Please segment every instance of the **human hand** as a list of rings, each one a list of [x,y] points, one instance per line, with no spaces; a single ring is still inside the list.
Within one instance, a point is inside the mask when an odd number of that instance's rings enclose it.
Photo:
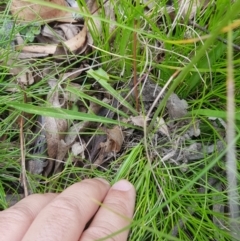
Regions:
[[[86,179],[79,183],[75,183],[60,194],[34,194],[27,197],[8,209],[0,212],[0,240],[9,241],[73,241],[91,241],[100,239],[112,234],[114,235],[103,240],[109,240],[122,241],[127,240],[128,230],[121,231],[119,234],[113,234],[129,225],[133,213],[135,202],[135,190],[132,184],[125,180],[121,180],[111,187],[107,181],[95,178],[97,179]],[[104,204],[99,207],[100,203]]]

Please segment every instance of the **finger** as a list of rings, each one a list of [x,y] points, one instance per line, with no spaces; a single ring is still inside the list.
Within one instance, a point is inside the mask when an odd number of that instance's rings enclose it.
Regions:
[[[23,199],[13,206],[8,209],[4,211],[0,212],[0,232],[1,240],[12,241],[16,241],[21,240],[29,227],[35,218],[42,209],[58,195],[54,194],[47,193],[49,194],[34,194],[27,197]]]
[[[104,180],[100,179],[89,179],[73,185],[68,188],[63,192],[48,205],[39,214],[33,222],[23,239],[23,241],[31,241],[33,240],[38,241],[47,240],[70,241],[78,240],[86,224],[96,212],[99,207],[95,200],[102,202],[108,191],[110,187],[109,183]]]
[[[134,209],[135,203],[135,190],[132,184],[125,180],[121,180],[114,185],[109,191],[106,197],[103,202],[103,204],[95,216],[89,227],[82,235],[80,241],[91,241],[100,239],[112,234],[114,237],[110,240],[120,241],[127,240],[128,230],[119,233],[114,235],[113,233],[118,231],[122,229],[130,224]],[[111,238],[106,238],[107,241]]]

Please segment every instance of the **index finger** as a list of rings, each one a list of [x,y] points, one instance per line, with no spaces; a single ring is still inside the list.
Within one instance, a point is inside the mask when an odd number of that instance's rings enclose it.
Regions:
[[[33,222],[23,239],[23,241],[31,241],[33,240],[38,241],[47,240],[70,241],[78,240],[81,234],[87,223],[96,212],[99,206],[96,201],[96,200],[100,202],[104,199],[110,187],[109,183],[104,180],[100,179],[88,179],[78,183],[76,183],[68,188],[60,194],[42,210]]]

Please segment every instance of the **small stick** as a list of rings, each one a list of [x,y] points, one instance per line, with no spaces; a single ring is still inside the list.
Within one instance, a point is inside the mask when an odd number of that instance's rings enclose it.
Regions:
[[[136,105],[136,109],[139,113],[139,100],[137,84],[137,65],[136,61],[137,49],[137,35],[136,31],[135,32],[134,30],[133,37],[133,80],[134,92]],[[137,28],[137,21],[138,20],[134,19],[134,27],[135,31]]]
[[[27,181],[26,176],[26,168],[25,151],[25,145],[23,129],[24,123],[24,112],[22,112],[20,118],[20,140],[21,158],[21,165],[22,169],[21,176],[22,181],[24,190],[24,196],[27,197],[28,195]],[[24,92],[24,102],[26,102],[26,95]]]

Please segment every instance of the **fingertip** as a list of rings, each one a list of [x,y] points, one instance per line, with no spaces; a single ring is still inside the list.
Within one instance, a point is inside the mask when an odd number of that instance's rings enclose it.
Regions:
[[[133,185],[128,181],[124,179],[121,180],[115,183],[112,187],[113,190],[124,191],[130,191],[132,188],[135,192],[135,189]]]

